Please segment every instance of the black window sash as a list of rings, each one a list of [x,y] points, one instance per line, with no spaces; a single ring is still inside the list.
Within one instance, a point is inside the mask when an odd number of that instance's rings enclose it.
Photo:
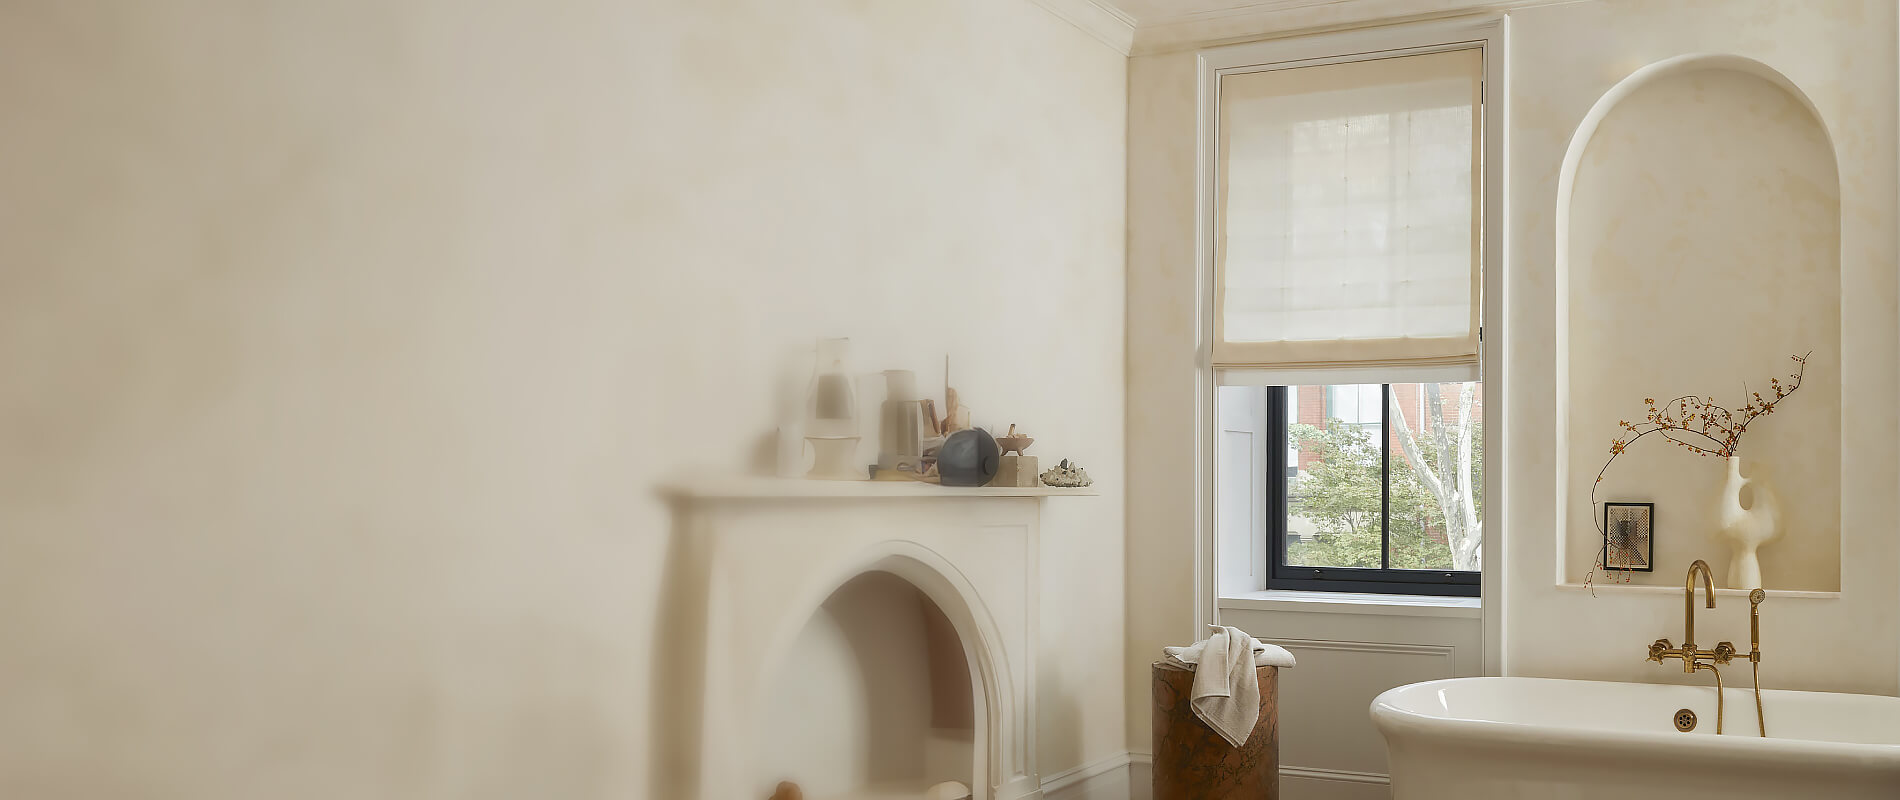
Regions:
[[[1268,589],[1285,589],[1479,597],[1481,574],[1475,571],[1390,569],[1391,386],[1381,385],[1381,568],[1313,567],[1286,565],[1286,529],[1289,479],[1287,419],[1289,387],[1268,387],[1267,410],[1269,445],[1267,472],[1276,485],[1267,487],[1267,533],[1269,546]]]

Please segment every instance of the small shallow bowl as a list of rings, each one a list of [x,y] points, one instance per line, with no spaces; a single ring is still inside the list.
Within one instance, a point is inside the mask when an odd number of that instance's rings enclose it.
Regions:
[[[1035,441],[1031,436],[1013,436],[996,437],[996,441],[1003,454],[1014,453],[1021,455]]]

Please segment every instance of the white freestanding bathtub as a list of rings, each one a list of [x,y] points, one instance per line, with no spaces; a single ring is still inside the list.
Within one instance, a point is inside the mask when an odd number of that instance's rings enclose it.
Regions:
[[[1464,678],[1414,684],[1387,691],[1374,700],[1370,714],[1388,746],[1394,800],[1632,799],[1707,800],[1742,798],[1900,800],[1900,697],[1763,690],[1768,738],[1759,738],[1754,696],[1743,670],[1743,687],[1726,689],[1726,725],[1717,736],[1716,688],[1529,678]],[[1698,717],[1693,732],[1678,732],[1673,721],[1677,710],[1687,708]]]

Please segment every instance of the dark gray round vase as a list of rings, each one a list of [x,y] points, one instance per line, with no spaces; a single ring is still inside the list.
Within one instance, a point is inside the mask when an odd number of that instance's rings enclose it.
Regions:
[[[947,486],[975,487],[988,484],[997,472],[1000,464],[1000,449],[993,436],[980,427],[952,433],[940,448],[936,462],[942,485]]]

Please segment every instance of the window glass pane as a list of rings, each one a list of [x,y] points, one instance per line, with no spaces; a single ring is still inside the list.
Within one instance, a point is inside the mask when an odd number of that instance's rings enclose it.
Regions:
[[[1382,385],[1376,384],[1326,386],[1328,401],[1328,415],[1349,424],[1379,424],[1382,412],[1381,399]]]
[[[1287,386],[1289,466],[1288,472],[1285,565],[1379,568],[1382,564],[1382,463],[1379,384],[1364,386]]]
[[[1391,567],[1396,569],[1479,570],[1482,508],[1482,410],[1477,382],[1391,384],[1393,427],[1390,452],[1391,490],[1390,509]]]

